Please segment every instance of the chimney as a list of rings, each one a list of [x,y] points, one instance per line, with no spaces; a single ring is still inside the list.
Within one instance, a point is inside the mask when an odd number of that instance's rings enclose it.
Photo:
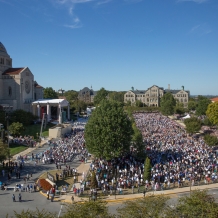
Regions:
[[[168,90],[170,90],[170,84],[168,84]]]
[[[182,90],[184,90],[184,86],[182,86]]]

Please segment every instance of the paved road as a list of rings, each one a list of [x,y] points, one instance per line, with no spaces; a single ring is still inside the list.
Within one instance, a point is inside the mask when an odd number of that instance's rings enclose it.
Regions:
[[[18,192],[14,192],[13,190],[9,190],[5,191],[0,190],[0,218],[2,218],[6,217],[6,214],[12,215],[15,213],[12,211],[16,211],[19,213],[23,210],[36,210],[36,208],[41,209],[39,210],[45,209],[52,212],[57,212],[58,214],[61,207],[61,203],[59,202],[52,202],[48,200],[38,192],[33,193],[21,192],[23,201],[21,202],[12,202],[12,194],[14,193],[18,201]],[[22,184],[23,183],[23,179],[27,174],[33,173],[33,177],[28,182],[29,184],[33,184],[36,179],[44,172],[45,172],[49,170],[56,169],[55,164],[48,164],[44,165],[40,162],[35,168],[34,163],[34,161],[30,161],[32,160],[26,162],[24,167],[21,171],[21,179],[16,179],[15,174],[12,174],[12,178],[10,182],[8,184],[7,177],[6,175],[4,179],[1,174],[0,177],[0,181],[5,182],[7,182],[8,186],[15,186],[17,182],[18,183]],[[71,167],[77,168],[81,163],[76,157],[70,164]],[[37,154],[49,148],[49,144],[42,147],[44,148],[38,148],[32,153]],[[69,163],[66,164],[69,165]]]
[[[171,198],[168,200],[168,204],[173,207],[175,206],[175,205],[178,201],[179,197],[187,196],[191,193],[185,192],[187,193],[182,193],[167,195]],[[108,211],[112,214],[117,214],[117,208],[123,208],[123,206],[124,206],[122,202],[111,202],[113,203],[108,203]],[[218,202],[218,188],[213,189],[209,190],[208,189],[208,193],[214,196],[216,200],[217,204]]]

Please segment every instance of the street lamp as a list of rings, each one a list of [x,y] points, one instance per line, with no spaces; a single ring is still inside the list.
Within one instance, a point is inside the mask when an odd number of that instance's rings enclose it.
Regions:
[[[8,152],[9,160],[9,167],[10,165],[10,147],[9,143],[10,137],[10,133],[8,127],[9,129],[9,117],[11,110],[12,112],[13,106],[3,106],[3,109],[5,113],[5,118],[7,125],[7,129],[8,139],[7,144],[8,142],[8,150],[9,154]]]

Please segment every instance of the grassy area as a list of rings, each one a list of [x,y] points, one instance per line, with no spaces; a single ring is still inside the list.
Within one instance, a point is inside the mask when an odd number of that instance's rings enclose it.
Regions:
[[[17,144],[10,144],[10,155],[12,156],[17,154],[27,149],[28,147],[23,145]]]
[[[25,127],[25,132],[24,130],[23,135],[27,135],[34,136],[34,138],[37,138],[37,132],[39,136],[41,128],[41,124],[32,124],[34,125],[30,125]],[[46,128],[42,130],[42,136],[44,137],[48,136],[49,132],[49,128],[50,128],[54,126],[54,124],[50,124],[50,122],[46,127]]]

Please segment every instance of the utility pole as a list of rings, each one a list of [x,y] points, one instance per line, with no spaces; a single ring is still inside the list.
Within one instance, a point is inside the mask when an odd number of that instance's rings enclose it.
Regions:
[[[9,129],[9,116],[7,112],[5,112],[5,118],[7,122],[7,131],[8,137],[7,135],[8,139],[7,141],[8,145],[8,151],[9,165],[10,167],[10,146],[9,142],[10,138],[10,133],[8,127]]]

